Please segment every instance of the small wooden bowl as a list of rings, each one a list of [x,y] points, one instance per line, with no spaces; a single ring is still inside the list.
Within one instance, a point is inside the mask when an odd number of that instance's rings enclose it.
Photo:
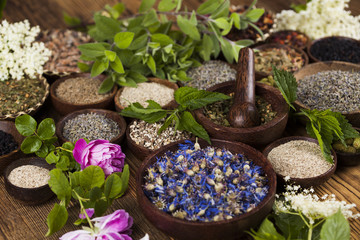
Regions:
[[[71,74],[58,79],[51,86],[50,91],[50,95],[52,102],[53,105],[56,111],[62,115],[65,115],[78,110],[87,109],[106,109],[111,107],[113,103],[113,99],[115,95],[117,90],[116,84],[112,90],[111,95],[99,101],[91,103],[85,104],[76,104],[67,102],[61,99],[57,96],[56,95],[56,90],[60,83],[64,82],[68,79],[79,77],[86,77],[90,78],[90,73],[78,73],[74,74]],[[100,75],[94,78],[97,79],[103,80],[107,77],[104,75]]]
[[[33,165],[45,168],[49,170],[53,169],[54,167],[53,165],[49,165],[44,159],[37,157],[30,158],[22,158],[17,160],[13,162],[6,168],[4,173],[5,187],[8,193],[13,197],[19,200],[23,203],[28,205],[32,205],[39,204],[45,202],[51,198],[54,194],[50,188],[48,184],[35,188],[24,188],[13,185],[9,180],[8,177],[11,171],[16,168],[25,165]]]
[[[255,89],[255,94],[263,98],[272,105],[273,110],[277,112],[276,117],[271,121],[263,125],[249,128],[241,128],[227,127],[216,124],[210,119],[205,116],[202,109],[198,109],[194,111],[195,118],[206,130],[212,138],[241,142],[260,148],[281,137],[287,123],[289,108],[279,90],[273,87],[257,82]],[[209,91],[220,92],[226,94],[234,93],[235,81],[230,81],[224,83],[218,84],[208,89]]]
[[[120,145],[122,142],[124,138],[127,125],[124,118],[116,112],[108,110],[100,109],[83,109],[85,110],[81,110],[73,112],[65,116],[57,122],[56,127],[56,134],[58,138],[59,143],[62,144],[69,141],[69,140],[64,137],[63,133],[63,129],[66,122],[76,117],[81,114],[94,113],[103,115],[107,118],[111,119],[116,122],[119,126],[120,130],[120,133],[114,138],[109,141],[113,143]]]
[[[316,74],[319,72],[326,71],[336,70],[349,71],[360,71],[360,65],[358,64],[354,64],[345,62],[337,61],[330,61],[328,62],[319,62],[310,64],[301,69],[297,72],[294,75],[297,81],[299,81],[305,77],[308,76]],[[354,111],[344,114],[343,114],[349,121],[352,125],[356,127],[360,127],[360,109],[355,111]],[[310,109],[310,108],[302,103],[298,100],[294,102],[294,105],[298,110],[302,108],[305,109]],[[301,121],[304,123],[305,119]]]
[[[178,85],[175,83],[171,82],[167,80],[156,78],[148,78],[148,82],[153,82],[161,84],[173,89],[176,91],[178,89]],[[117,92],[114,99],[115,103],[115,108],[117,112],[121,112],[125,107],[124,106],[120,104],[120,97],[124,88],[125,87],[121,87]],[[176,101],[174,99],[167,104],[161,107],[164,109],[174,109],[177,105]]]
[[[144,193],[143,186],[145,182],[144,177],[149,166],[155,162],[157,157],[163,155],[168,151],[177,151],[179,143],[184,143],[184,141],[174,142],[159,149],[150,155],[144,160],[137,173],[136,187],[138,204],[146,218],[157,228],[176,239],[183,240],[232,240],[239,239],[245,230],[255,227],[261,223],[271,210],[274,202],[276,189],[276,175],[270,164],[264,156],[258,151],[247,145],[241,143],[237,143],[221,140],[211,139],[212,146],[229,149],[232,153],[242,153],[263,169],[268,179],[269,190],[268,194],[260,204],[252,210],[248,212],[229,220],[225,220],[216,222],[199,222],[183,220],[172,216],[160,210],[153,204],[149,200]],[[203,140],[198,140],[202,148],[210,145]]]
[[[7,133],[12,135],[14,139],[17,143],[19,147],[15,150],[7,154],[0,156],[0,172],[2,172],[5,168],[8,165],[13,161],[23,155],[20,149],[21,147],[22,141],[26,138],[22,136],[17,130],[15,126],[15,123],[11,121],[0,121],[0,130]]]
[[[347,153],[339,151],[335,149],[334,150],[336,153],[338,161],[338,165],[341,166],[355,166],[360,164],[360,153]],[[360,132],[360,128],[353,128],[355,129],[359,132]]]
[[[137,159],[142,160],[146,157],[148,156],[156,150],[151,150],[140,145],[136,144],[136,143],[130,136],[130,127],[134,121],[133,119],[128,125],[126,131],[126,142],[127,146],[133,154]]]
[[[286,45],[292,47],[293,47],[304,50],[305,51],[310,41],[310,39],[306,34],[299,31],[293,30],[281,30],[283,31],[279,31],[271,33],[270,36],[266,39],[266,43],[273,43]],[[295,34],[303,35],[306,40],[306,41],[301,47],[300,45],[296,46],[293,45],[288,43],[281,43],[278,41],[276,40],[288,40],[283,38],[283,36],[287,34],[291,34],[293,33],[297,33]]]
[[[343,61],[341,60],[330,59],[328,60],[321,60],[316,57],[313,55],[311,50],[314,49],[314,44],[318,44],[328,40],[329,39],[333,38],[337,40],[346,40],[351,41],[357,44],[359,49],[360,47],[360,41],[349,37],[337,36],[328,36],[330,37],[325,37],[314,40],[313,41],[308,43],[307,49],[307,53],[312,63],[313,62],[320,62],[339,61]],[[356,63],[352,63],[355,64],[359,64],[360,62]],[[329,51],[332,51],[330,48]],[[343,62],[345,62],[344,60]],[[351,63],[350,61],[349,63]]]
[[[305,188],[307,188],[312,186],[316,186],[320,185],[329,179],[335,172],[337,165],[337,157],[336,152],[332,150],[332,154],[334,163],[332,167],[327,171],[319,176],[307,178],[290,178],[290,182],[295,183],[293,184],[299,185]],[[302,140],[316,143],[318,144],[317,140],[309,137],[301,136],[291,136],[289,137],[285,137],[277,140],[270,144],[263,150],[263,154],[267,157],[271,150],[281,145],[291,141],[298,140]],[[284,176],[280,174],[276,173],[278,178],[277,178],[279,185],[281,184],[285,184]]]
[[[288,50],[288,51],[292,49],[301,54],[303,60],[303,64],[302,67],[306,66],[308,64],[309,60],[308,56],[307,55],[303,50],[293,47],[288,46],[286,45],[274,43],[265,43],[267,44],[260,45],[255,47],[254,50],[262,50],[274,48],[279,49],[283,49]],[[255,74],[257,79],[266,77],[270,75],[269,73],[256,71]]]

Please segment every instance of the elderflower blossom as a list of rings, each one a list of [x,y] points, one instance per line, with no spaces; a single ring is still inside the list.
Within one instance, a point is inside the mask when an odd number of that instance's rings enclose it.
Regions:
[[[309,219],[309,223],[313,224],[316,219],[322,218],[326,218],[336,213],[340,209],[345,218],[352,218],[356,219],[360,217],[360,213],[354,214],[351,209],[357,206],[354,204],[349,204],[344,201],[338,201],[334,194],[329,195],[325,195],[320,198],[315,194],[309,194],[314,192],[313,188],[307,189],[300,191],[300,186],[293,186],[287,185],[286,188],[287,191],[280,196],[278,196],[275,202],[275,213],[284,212],[300,212]]]
[[[49,58],[51,51],[45,47],[44,43],[40,42],[34,42],[35,39],[40,32],[40,28],[37,26],[31,28],[28,20],[24,20],[23,22],[9,23],[5,20],[3,20],[0,25],[0,81],[3,81],[11,79],[19,80],[25,76],[31,78],[35,78],[37,74],[41,75],[43,72],[43,66]]]
[[[288,30],[297,30],[306,34],[313,39],[321,38],[327,36],[344,36],[354,38],[360,40],[360,16],[353,17],[350,11],[346,11],[345,8],[348,8],[348,4],[350,0],[313,0],[307,4],[307,9],[297,13],[292,10],[284,10],[275,15],[273,31]]]

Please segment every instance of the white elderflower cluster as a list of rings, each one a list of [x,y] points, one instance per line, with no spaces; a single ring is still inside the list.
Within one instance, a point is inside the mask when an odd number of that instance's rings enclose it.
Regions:
[[[49,58],[51,51],[45,47],[44,43],[34,42],[35,39],[40,32],[40,28],[37,26],[31,28],[28,20],[10,24],[4,19],[0,25],[0,81],[3,81],[11,79],[18,80],[24,77],[35,78],[37,74],[41,75],[43,72],[43,66]]]
[[[297,30],[306,34],[313,39],[321,38],[327,36],[345,36],[360,40],[360,16],[353,17],[350,11],[345,10],[348,6],[349,0],[313,0],[307,4],[307,9],[297,13],[292,10],[284,10],[275,15],[273,31],[288,30]]]
[[[309,219],[310,224],[313,224],[316,219],[326,218],[336,213],[340,209],[345,218],[352,218],[356,219],[360,217],[360,213],[354,214],[351,209],[355,208],[357,206],[354,204],[349,204],[344,201],[338,201],[334,194],[330,195],[325,195],[320,198],[315,193],[313,188],[301,190],[300,186],[296,186],[286,185],[286,192],[283,193],[281,197],[277,195],[277,198],[275,202],[275,212],[300,212]]]

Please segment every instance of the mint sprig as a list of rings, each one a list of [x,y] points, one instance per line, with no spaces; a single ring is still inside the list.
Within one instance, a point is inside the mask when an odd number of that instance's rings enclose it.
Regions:
[[[204,128],[198,123],[196,121],[190,111],[201,108],[209,104],[219,101],[229,99],[230,97],[221,93],[205,91],[189,87],[181,87],[175,91],[174,96],[175,100],[179,105],[175,110],[168,110],[162,109],[160,105],[152,100],[148,100],[149,105],[145,108],[140,103],[133,103],[120,112],[122,116],[140,119],[150,123],[157,122],[167,116],[163,125],[159,130],[160,133],[171,125],[175,126],[175,130],[186,130],[203,139],[210,143],[210,137]]]

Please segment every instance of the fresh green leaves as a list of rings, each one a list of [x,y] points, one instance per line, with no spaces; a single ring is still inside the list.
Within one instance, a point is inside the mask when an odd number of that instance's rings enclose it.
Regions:
[[[324,223],[320,233],[320,236],[322,240],[331,240],[346,239],[350,239],[350,227],[348,222],[345,218],[341,212],[339,208],[338,212],[326,219],[325,223]]]
[[[197,26],[197,21],[193,21],[190,19],[188,19],[180,15],[178,15],[177,18],[177,24],[182,31],[191,38],[198,41],[201,39],[200,34],[196,26]],[[195,20],[197,19],[195,18],[194,18]]]
[[[292,73],[284,70],[279,70],[275,67],[273,65],[273,73],[275,82],[277,86],[281,92],[284,98],[288,104],[292,109],[296,110],[292,103],[296,101],[297,97],[297,83],[295,78]]]
[[[65,174],[59,169],[54,169],[50,171],[50,178],[48,183],[51,189],[57,196],[59,200],[64,201],[67,205],[69,202],[71,198],[71,189],[70,184]]]
[[[25,114],[16,118],[15,123],[15,125],[20,134],[24,136],[29,136],[33,134],[34,134],[35,131],[37,126],[36,120],[29,115]]]
[[[114,38],[114,41],[117,47],[121,49],[125,49],[129,47],[133,40],[135,34],[132,32],[120,32],[116,34]]]
[[[53,208],[49,214],[47,219],[48,231],[45,236],[49,236],[61,229],[66,223],[68,218],[68,213],[65,207],[66,206],[60,205],[56,203]]]

